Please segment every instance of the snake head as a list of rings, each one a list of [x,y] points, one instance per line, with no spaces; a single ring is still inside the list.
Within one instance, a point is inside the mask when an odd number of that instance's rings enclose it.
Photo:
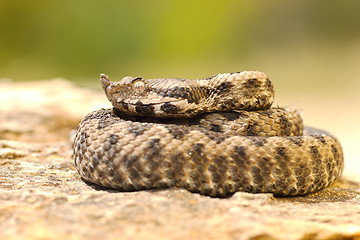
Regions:
[[[142,100],[147,94],[147,85],[146,80],[140,77],[132,77],[128,76],[123,78],[121,81],[115,82],[110,81],[110,77],[105,74],[100,74],[100,79],[102,86],[109,101],[112,103],[113,107],[120,111],[127,112],[134,112],[130,109],[132,105],[137,105],[141,98]]]
[[[199,108],[198,101],[201,95],[196,87],[191,88],[187,87],[188,81],[181,79],[146,79],[139,77],[130,77],[128,76],[117,82],[112,82],[108,76],[104,74],[100,74],[100,80],[103,88],[108,99],[116,110],[130,115],[151,116],[166,117],[173,116],[177,114],[181,117],[185,116],[184,112],[194,115],[196,112],[193,108]],[[177,106],[186,106],[181,108]],[[191,89],[195,90],[193,93]],[[186,104],[188,102],[191,104]]]

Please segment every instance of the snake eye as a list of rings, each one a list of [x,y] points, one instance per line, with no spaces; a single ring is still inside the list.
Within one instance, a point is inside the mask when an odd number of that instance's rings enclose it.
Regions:
[[[143,82],[142,78],[138,77],[136,78],[134,78],[132,82],[134,91],[137,93],[140,93],[144,91],[146,87],[144,81]]]

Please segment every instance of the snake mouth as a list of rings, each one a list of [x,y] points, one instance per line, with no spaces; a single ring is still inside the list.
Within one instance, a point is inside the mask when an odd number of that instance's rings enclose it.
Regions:
[[[179,102],[187,100],[185,99],[179,99],[169,98],[165,98],[163,99],[152,99],[150,100],[146,99],[138,100],[140,99],[134,100],[132,100],[128,102],[122,101],[118,102],[123,105],[125,105],[123,104],[136,107],[137,106],[158,106],[164,104],[178,103]]]

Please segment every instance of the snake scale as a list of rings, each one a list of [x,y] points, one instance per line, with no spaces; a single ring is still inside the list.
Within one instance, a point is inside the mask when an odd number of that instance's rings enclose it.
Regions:
[[[114,108],[97,110],[87,115],[78,126],[73,146],[74,159],[77,170],[84,180],[102,186],[127,191],[180,187],[190,191],[214,197],[227,197],[238,191],[272,193],[279,196],[308,194],[326,187],[341,176],[344,165],[343,153],[339,141],[332,135],[322,130],[311,128],[304,128],[298,111],[279,107],[271,107],[274,97],[273,85],[266,74],[256,71],[243,71],[243,72],[219,74],[210,78],[193,80],[168,78],[162,79],[150,79],[126,77],[118,82],[112,82],[107,75],[101,73],[100,80],[107,96]]]

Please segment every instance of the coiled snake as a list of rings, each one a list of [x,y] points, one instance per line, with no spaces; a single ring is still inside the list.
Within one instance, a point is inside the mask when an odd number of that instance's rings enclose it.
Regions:
[[[107,97],[113,105],[114,109],[101,109],[87,115],[79,124],[74,142],[74,159],[77,170],[84,180],[106,187],[127,191],[176,187],[181,187],[193,192],[215,197],[226,197],[238,191],[243,191],[255,193],[266,192],[278,195],[296,195],[310,193],[328,186],[341,175],[344,164],[342,149],[338,140],[323,130],[305,128],[304,135],[302,121],[297,111],[276,107],[271,108],[274,96],[273,86],[269,78],[263,73],[256,71],[245,71],[237,73],[220,74],[210,78],[194,80],[176,79],[149,79],[126,77],[118,82],[111,82],[108,76],[101,74],[100,80]]]

